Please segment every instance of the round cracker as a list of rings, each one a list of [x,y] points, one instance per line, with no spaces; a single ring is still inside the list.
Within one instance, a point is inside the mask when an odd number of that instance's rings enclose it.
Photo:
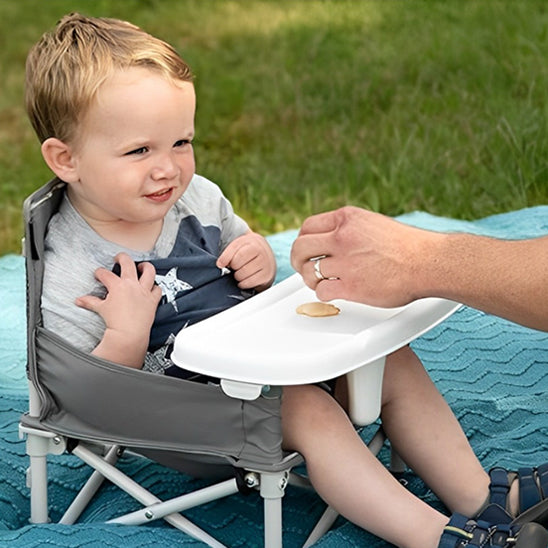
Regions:
[[[298,306],[296,310],[297,314],[305,315],[312,317],[325,317],[338,315],[340,313],[340,309],[332,304],[318,301],[319,302],[312,302],[304,303]]]

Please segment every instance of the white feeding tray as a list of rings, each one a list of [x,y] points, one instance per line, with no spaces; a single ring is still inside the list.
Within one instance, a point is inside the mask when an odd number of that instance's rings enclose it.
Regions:
[[[340,300],[331,302],[340,309],[339,315],[327,317],[309,317],[296,313],[296,308],[303,303],[318,301],[315,293],[304,284],[300,275],[296,274],[245,302],[182,330],[177,336],[171,358],[176,365],[195,372],[223,379],[225,388],[232,381],[262,386],[307,384],[334,378],[376,361],[410,342],[438,324],[462,306],[452,301],[436,298],[420,299],[400,308],[381,308]]]

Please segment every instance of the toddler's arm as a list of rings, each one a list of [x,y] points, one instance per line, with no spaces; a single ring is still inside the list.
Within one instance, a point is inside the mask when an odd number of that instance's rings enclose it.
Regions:
[[[261,291],[271,286],[274,280],[276,271],[276,264],[273,252],[265,238],[254,232],[250,231],[245,234],[233,240],[224,250],[217,260],[217,266],[220,268],[228,267],[232,270],[240,288],[245,289],[254,289]]]
[[[106,288],[108,293],[104,299],[89,295],[76,299],[76,304],[101,316],[106,326],[102,339],[91,354],[116,363],[136,368],[142,367],[149,341],[150,331],[162,290],[154,284],[155,276],[155,268],[149,263],[142,263],[136,268],[132,259],[127,254],[121,253],[115,257],[120,266],[120,277],[105,268],[97,269],[95,276]]]

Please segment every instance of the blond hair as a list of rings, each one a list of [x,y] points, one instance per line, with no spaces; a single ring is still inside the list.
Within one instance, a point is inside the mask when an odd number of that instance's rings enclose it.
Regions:
[[[26,64],[26,78],[25,99],[28,116],[41,142],[53,136],[67,143],[76,140],[78,123],[84,118],[101,84],[116,71],[136,67],[143,67],[158,72],[171,81],[192,82],[193,77],[190,69],[173,47],[130,23],[115,19],[86,17],[77,13],[73,13],[62,18],[52,32],[45,33],[29,52]]]

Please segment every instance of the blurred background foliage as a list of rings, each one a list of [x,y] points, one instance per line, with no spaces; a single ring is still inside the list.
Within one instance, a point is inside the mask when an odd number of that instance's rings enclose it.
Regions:
[[[305,216],[349,203],[393,215],[416,210],[467,219],[548,203],[548,135],[547,131],[548,51],[548,5],[545,1],[457,0],[123,0],[0,0],[0,65],[2,69],[0,117],[0,253],[19,252],[22,229],[21,206],[24,197],[51,177],[23,108],[24,62],[29,47],[66,12],[126,19],[173,44],[196,74],[197,108],[195,152],[198,172],[218,183],[250,226],[265,234],[299,226]]]

